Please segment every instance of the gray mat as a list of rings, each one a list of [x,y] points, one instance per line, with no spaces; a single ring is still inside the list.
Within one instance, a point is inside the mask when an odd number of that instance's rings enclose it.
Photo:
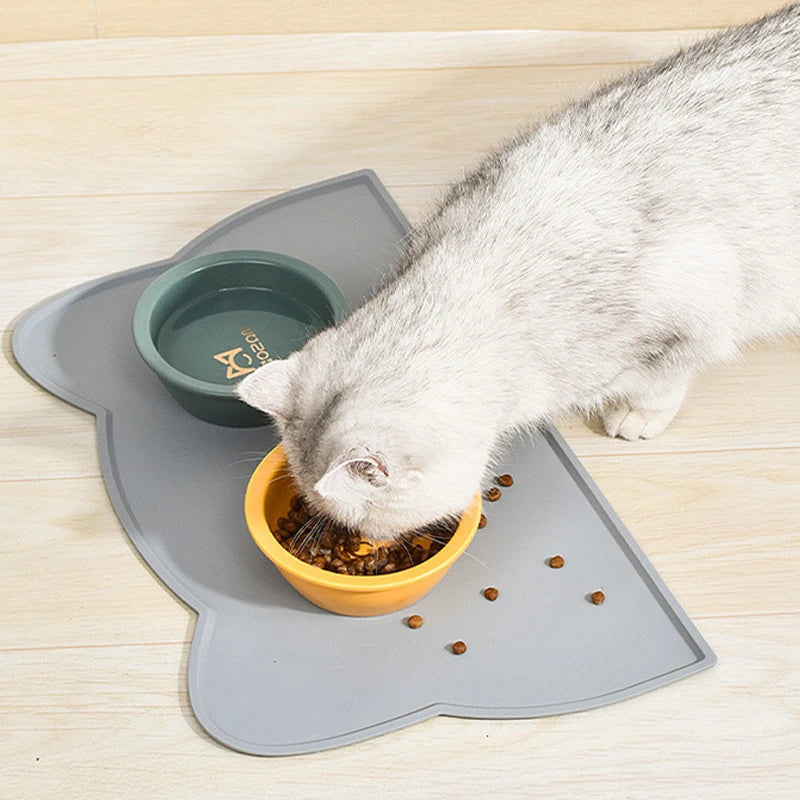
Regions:
[[[243,518],[243,495],[256,452],[267,452],[277,441],[272,428],[234,429],[207,424],[184,413],[139,356],[132,342],[131,319],[137,300],[150,281],[179,260],[221,250],[251,248],[288,253],[321,268],[336,281],[351,304],[359,302],[389,264],[408,223],[373,173],[365,170],[285,194],[239,212],[197,238],[173,258],[86,284],[51,298],[30,311],[14,330],[13,350],[22,367],[48,391],[96,415],[101,467],[114,508],[133,543],[160,579],[199,614],[189,661],[189,697],[198,720],[215,739],[239,751],[269,755],[311,752],[362,740],[439,714],[491,718],[535,717],[591,708],[634,696],[711,666],[716,658],[555,429],[517,444],[502,466],[516,478],[499,502],[485,504],[489,522],[439,585],[412,609],[376,618],[343,618],[315,608],[289,586],[251,540]],[[409,613],[421,613],[426,623],[417,631],[403,624]],[[468,653],[455,657],[447,646],[458,638],[468,643]],[[554,571],[545,562],[555,552],[564,555],[566,567]],[[480,593],[488,584],[499,588],[500,597],[491,604]],[[592,606],[587,596],[598,588],[607,593],[604,605]]]

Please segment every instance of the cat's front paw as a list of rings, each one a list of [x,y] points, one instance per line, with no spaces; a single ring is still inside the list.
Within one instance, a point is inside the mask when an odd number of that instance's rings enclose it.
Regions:
[[[605,429],[608,435],[612,437],[619,437],[627,440],[650,439],[660,435],[666,428],[672,420],[677,412],[677,408],[662,410],[648,410],[634,409],[628,404],[623,402],[609,407],[603,411],[602,416]]]

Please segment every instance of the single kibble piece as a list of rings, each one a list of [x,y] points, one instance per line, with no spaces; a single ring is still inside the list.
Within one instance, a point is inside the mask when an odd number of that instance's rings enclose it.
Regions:
[[[563,567],[565,563],[564,558],[560,555],[556,555],[551,557],[549,561],[549,565],[551,568],[558,569]]]
[[[499,593],[496,587],[487,587],[483,593],[487,600],[492,601],[496,600]]]
[[[595,605],[599,605],[603,603],[605,599],[605,594],[601,591],[596,591],[591,594],[591,602]]]
[[[486,499],[493,502],[497,500],[501,497],[502,493],[497,487],[491,487],[486,493]]]
[[[466,644],[462,641],[458,640],[452,644],[452,652],[455,654],[460,655],[466,652],[467,648]]]
[[[415,614],[408,618],[408,626],[413,629],[417,629],[421,627],[423,623],[423,618],[419,615]]]
[[[497,476],[496,480],[499,485],[504,487],[508,487],[512,486],[514,482],[513,477],[509,474],[502,474],[504,475]]]
[[[487,519],[485,515],[481,514],[478,526],[479,529],[486,527],[487,523]]]

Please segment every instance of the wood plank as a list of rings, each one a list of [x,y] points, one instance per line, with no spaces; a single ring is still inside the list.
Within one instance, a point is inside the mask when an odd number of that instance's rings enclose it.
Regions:
[[[588,469],[685,609],[694,618],[800,611],[796,582],[800,569],[800,542],[797,536],[800,505],[797,477],[800,472],[800,450],[778,450],[770,452],[747,451],[585,459]],[[182,641],[194,616],[178,610],[181,604],[163,589],[129,544],[111,508],[100,477],[80,479],[0,481],[0,529],[4,530],[2,561],[5,579],[0,586],[0,641],[4,648]]]
[[[426,30],[430,31],[541,28],[545,29],[626,30],[665,28],[710,27],[744,22],[782,4],[773,0],[702,0],[698,2],[675,0],[666,4],[644,3],[628,0],[600,3],[589,0],[544,0],[534,3],[517,0],[495,3],[484,0],[441,0],[434,4],[421,0],[407,0],[402,3],[365,3],[358,0],[340,0],[335,4],[323,4],[307,1],[272,0],[267,7],[259,0],[231,0],[223,4],[217,0],[97,0],[98,30],[101,37],[138,36],[165,36],[195,34],[278,33]]]
[[[158,581],[130,543],[114,513],[100,477],[82,479],[27,482],[0,481],[0,530],[4,531],[1,557],[3,580],[0,584],[0,600],[4,612],[0,618],[0,648],[93,645],[109,643],[180,642],[190,639],[196,617]]]
[[[768,450],[657,454],[649,456],[611,456],[582,458],[586,468],[689,615],[694,618],[725,615],[747,615],[752,613],[800,611],[800,598],[795,587],[800,568],[800,447],[781,450]]]
[[[255,191],[263,187],[288,188],[371,165],[389,185],[441,184],[459,177],[480,155],[519,128],[630,67],[626,65],[576,66],[477,69],[278,74],[8,82],[0,84],[0,131],[5,143],[0,155],[1,197],[238,190]]]
[[[98,39],[51,42],[33,42],[0,46],[1,80],[20,80],[248,73],[434,69],[468,67],[501,67],[558,64],[616,64],[651,61],[712,33],[707,29],[683,30],[656,31],[485,31],[297,34],[291,35],[242,35],[159,38]]]
[[[4,0],[0,6],[0,42],[15,42],[91,38],[97,36],[95,9],[93,0]],[[4,63],[0,57],[0,66]]]
[[[23,478],[30,481],[46,481],[51,478],[69,477],[74,478],[99,477],[100,471],[97,454],[94,417],[87,413],[60,400],[39,387],[16,367],[12,367],[4,360],[0,365],[0,391],[5,391],[0,418],[0,441],[3,447],[3,467],[0,480]]]
[[[457,798],[476,794],[501,798],[591,797],[600,800],[626,798],[670,800],[768,797],[772,800],[795,800],[800,779],[800,708],[800,618],[796,616],[707,621],[702,627],[721,659],[713,669],[629,701],[583,713],[537,720],[499,721],[438,718],[343,749],[291,758],[250,758],[214,744],[200,729],[189,708],[186,686],[187,647],[180,644],[134,647],[74,648],[0,653],[0,726],[5,731],[3,792],[9,797],[56,797],[69,800],[90,796],[117,799],[151,797],[187,798],[256,795],[264,792],[287,799],[328,797],[363,798],[379,793],[388,798],[426,797]]]

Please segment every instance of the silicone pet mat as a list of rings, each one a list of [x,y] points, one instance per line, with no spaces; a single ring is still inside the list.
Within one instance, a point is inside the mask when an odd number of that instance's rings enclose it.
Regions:
[[[32,309],[17,326],[12,344],[19,363],[43,388],[96,415],[101,467],[112,503],[129,537],[157,576],[199,614],[189,660],[189,697],[198,720],[215,739],[242,752],[270,755],[304,753],[355,742],[440,714],[466,717],[524,718],[582,710],[628,698],[711,666],[716,658],[555,429],[518,442],[501,466],[516,479],[498,502],[485,504],[489,523],[435,589],[412,608],[382,617],[349,618],[319,610],[295,592],[256,547],[244,525],[243,496],[255,453],[266,453],[277,441],[271,427],[236,429],[209,424],[184,413],[141,359],[132,342],[131,319],[139,296],[154,278],[179,260],[228,249],[260,249],[287,253],[321,268],[338,284],[351,306],[359,303],[383,275],[409,225],[372,171],[362,171],[293,191],[246,208],[202,234],[171,259],[103,278],[57,295]],[[426,624],[414,631],[404,623],[410,613],[421,613]],[[455,656],[448,646],[458,638],[469,645],[465,655]],[[546,561],[555,553],[565,556],[565,567],[551,570]],[[489,603],[480,592],[489,585],[499,588],[499,599]],[[606,601],[595,607],[587,597],[600,588]]]

